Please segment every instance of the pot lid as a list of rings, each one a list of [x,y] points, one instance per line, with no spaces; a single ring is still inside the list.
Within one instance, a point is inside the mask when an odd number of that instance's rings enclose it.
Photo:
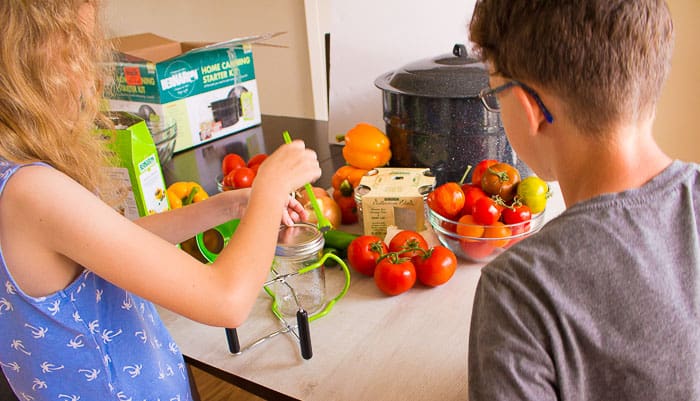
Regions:
[[[396,93],[417,96],[448,98],[477,97],[482,88],[488,87],[488,70],[484,63],[477,59],[469,56],[464,45],[456,43],[452,53],[444,54],[434,58],[425,59],[410,63],[394,71],[383,74],[375,80],[375,85],[380,89]]]

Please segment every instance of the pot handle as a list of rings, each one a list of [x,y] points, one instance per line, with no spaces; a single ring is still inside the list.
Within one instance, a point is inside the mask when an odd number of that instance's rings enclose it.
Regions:
[[[462,58],[466,58],[468,55],[466,47],[464,44],[455,44],[452,52],[454,56]]]

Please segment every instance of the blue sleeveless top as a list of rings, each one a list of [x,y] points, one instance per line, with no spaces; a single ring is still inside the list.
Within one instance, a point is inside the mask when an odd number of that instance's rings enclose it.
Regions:
[[[21,400],[70,400],[77,401],[126,400],[141,401],[192,400],[187,372],[182,355],[161,320],[153,304],[110,283],[86,269],[65,289],[45,297],[35,298],[27,295],[21,290],[8,271],[0,246],[0,365],[13,391]],[[21,167],[0,159],[0,197],[8,179]]]

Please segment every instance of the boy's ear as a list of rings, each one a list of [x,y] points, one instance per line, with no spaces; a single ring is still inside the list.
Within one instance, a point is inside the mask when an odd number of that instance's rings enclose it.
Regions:
[[[533,97],[526,92],[523,88],[517,86],[511,89],[517,100],[521,105],[525,114],[528,123],[529,131],[532,134],[539,132],[542,124],[547,124],[546,118],[541,109]]]

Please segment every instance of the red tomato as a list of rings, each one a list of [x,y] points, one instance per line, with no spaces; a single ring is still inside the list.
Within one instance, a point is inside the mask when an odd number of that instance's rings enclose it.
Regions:
[[[498,221],[492,225],[485,227],[484,231],[483,238],[491,238],[496,239],[509,237],[511,234],[511,229],[503,224],[502,222]],[[489,241],[493,247],[505,247],[508,243],[510,239],[503,239],[501,240],[495,240]]]
[[[252,157],[248,160],[247,167],[252,168],[257,165],[261,164],[267,157],[268,155],[264,153],[260,153]]]
[[[223,158],[222,163],[222,172],[225,177],[232,171],[238,168],[242,167],[246,167],[246,164],[244,160],[240,155],[233,153],[229,153]]]
[[[347,259],[353,269],[362,274],[369,276],[373,276],[377,263],[377,259],[388,252],[388,246],[378,237],[370,235],[362,235],[352,240],[347,249]]]
[[[499,163],[491,165],[487,168],[482,177],[481,184],[482,189],[487,193],[491,195],[498,195],[508,204],[512,202],[516,194],[517,186],[521,180],[520,175],[516,168],[506,163]]]
[[[530,208],[526,205],[521,205],[517,206],[514,206],[503,209],[502,214],[502,219],[505,224],[517,224],[525,222],[531,220],[531,213]]]
[[[252,186],[252,184],[256,174],[251,168],[245,167],[241,167],[232,172],[233,176],[233,182],[235,188],[246,188]]]
[[[456,228],[456,233],[463,236],[478,238],[482,237],[484,232],[484,226],[479,224],[474,221],[474,217],[471,215],[464,215],[459,218],[458,224]]]
[[[391,240],[388,246],[390,252],[398,252],[400,257],[411,258],[424,255],[425,251],[429,249],[427,242],[421,234],[417,232],[409,230],[403,230],[396,234]],[[407,249],[411,250],[406,251]]]
[[[378,288],[387,295],[397,295],[407,291],[414,286],[416,279],[416,270],[412,262],[408,259],[387,257],[381,260],[376,266],[374,273],[374,280]]]
[[[499,161],[491,159],[486,159],[488,160],[483,160],[477,164],[472,173],[472,184],[476,186],[481,187],[481,183],[484,172],[488,169],[488,167],[497,163]]]
[[[450,250],[443,246],[435,246],[423,257],[417,257],[414,261],[418,281],[428,286],[437,286],[446,283],[453,275],[456,269],[457,263],[456,255]]]
[[[461,186],[465,196],[465,201],[463,209],[461,214],[472,214],[473,209],[475,202],[480,198],[488,195],[482,190],[480,186],[476,186],[471,184],[465,184]]]
[[[487,226],[492,225],[499,220],[501,213],[500,209],[492,198],[488,197],[483,197],[476,200],[472,213],[475,222]]]
[[[466,255],[472,259],[478,261],[480,261],[489,256],[494,252],[495,248],[493,245],[486,241],[466,240],[460,240],[460,246]]]
[[[439,214],[449,219],[454,219],[461,211],[464,205],[465,197],[460,185],[454,182],[447,182],[434,189],[428,196],[427,200],[429,207]]]

